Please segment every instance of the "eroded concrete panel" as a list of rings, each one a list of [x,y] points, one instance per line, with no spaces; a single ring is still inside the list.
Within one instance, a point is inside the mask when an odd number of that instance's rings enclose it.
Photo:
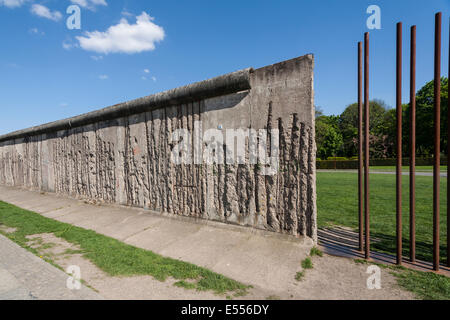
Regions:
[[[233,75],[178,89],[152,97],[144,98],[96,113],[58,122],[52,132],[52,124],[45,125],[36,131],[24,130],[14,139],[0,138],[0,184],[18,186],[55,193],[102,203],[114,203],[148,209],[160,212],[242,225],[294,235],[306,235],[316,239],[315,139],[314,134],[313,73],[313,57],[309,55],[255,70],[241,71]],[[278,158],[278,168],[271,175],[266,172],[267,165],[253,160],[252,150],[263,150],[266,155]],[[175,132],[188,132],[186,148],[178,150]],[[190,157],[191,161],[176,163],[172,160],[176,151]],[[219,159],[223,155],[223,161],[209,163],[204,160],[212,154]],[[248,85],[242,83],[244,74],[248,74]],[[274,154],[274,141],[278,142],[279,150]],[[219,134],[220,138],[209,139],[212,133]],[[105,120],[99,120],[99,114],[105,114]],[[214,92],[214,82],[221,88]],[[70,123],[80,123],[72,127]]]

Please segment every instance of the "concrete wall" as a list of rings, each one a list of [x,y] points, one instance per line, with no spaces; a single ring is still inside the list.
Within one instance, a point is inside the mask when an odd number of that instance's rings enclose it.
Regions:
[[[255,70],[248,69],[107,108],[87,114],[0,136],[0,184],[15,186],[101,202],[140,207],[160,212],[237,224],[294,235],[305,235],[317,239],[316,215],[315,146],[314,128],[313,73],[314,62],[312,54]],[[250,163],[240,164],[175,164],[170,158],[175,145],[171,134],[177,129],[186,129],[193,134],[192,147],[197,143],[194,124],[200,120],[202,124],[198,132],[205,133],[209,129],[274,129],[279,129],[279,168],[274,175],[264,175],[259,164]],[[270,131],[266,141],[257,140],[258,145],[270,151]],[[205,148],[212,142],[204,141],[200,144]],[[248,139],[245,144],[247,152],[251,145]]]

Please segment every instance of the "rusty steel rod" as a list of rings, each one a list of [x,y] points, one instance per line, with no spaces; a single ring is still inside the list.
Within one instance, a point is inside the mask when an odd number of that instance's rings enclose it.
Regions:
[[[435,54],[434,77],[434,159],[433,182],[433,268],[435,271],[439,271],[439,249],[440,241],[439,237],[440,225],[439,199],[440,185],[440,106],[440,91],[441,87],[440,82],[441,56],[441,33],[442,13],[440,12],[435,15]]]
[[[365,148],[364,153],[364,163],[365,167],[364,174],[364,187],[365,199],[364,203],[365,213],[365,258],[370,260],[370,233],[369,190],[369,158],[370,160],[369,151],[369,128],[370,122],[369,115],[370,111],[369,90],[369,34],[370,33],[366,32],[364,42],[364,53],[365,57],[364,64],[364,114],[365,118],[364,139]]]
[[[447,266],[450,267],[450,208],[448,204],[448,199],[450,199],[450,181],[448,175],[448,165],[447,167]],[[450,140],[450,124],[449,126],[450,120],[450,86],[448,86],[448,104],[447,121],[448,137],[447,141],[448,141]],[[448,68],[449,68],[448,75],[449,80],[450,78],[450,23],[449,25],[449,61]],[[449,158],[450,154],[450,143],[448,142],[447,143],[447,155]]]
[[[410,261],[415,262],[415,222],[415,183],[416,149],[416,92],[415,94],[416,86],[416,26],[411,26],[411,37],[410,60],[410,200]]]
[[[363,227],[364,223],[363,212],[364,208],[363,207],[363,124],[362,126],[363,120],[362,93],[362,42],[358,42],[358,159],[359,163],[358,170],[358,204],[359,216],[359,250],[361,253],[364,249],[364,236]]]
[[[397,25],[396,61],[396,109],[397,131],[397,142],[396,140],[397,147],[396,178],[396,217],[397,259],[397,265],[402,265],[402,24],[400,21]]]

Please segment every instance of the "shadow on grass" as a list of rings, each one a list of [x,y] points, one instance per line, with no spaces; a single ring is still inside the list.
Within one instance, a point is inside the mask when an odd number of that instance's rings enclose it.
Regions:
[[[318,233],[320,244],[329,250],[327,252],[350,257],[363,257],[363,253],[359,251],[359,237],[358,233],[349,229],[335,226],[333,227],[323,228],[319,229]],[[378,233],[371,233],[371,249],[373,258],[388,263],[395,263],[396,250],[396,237],[394,236]],[[432,268],[433,250],[433,244],[431,243],[416,241],[416,256],[417,264],[427,269]],[[409,259],[410,249],[409,240],[404,238],[403,243],[403,257],[407,262]],[[440,263],[444,265],[448,261],[445,255],[446,247],[441,245],[440,250],[441,254]]]
[[[394,236],[384,234],[380,234],[374,233],[373,237],[379,240],[371,243],[371,250],[375,250],[381,252],[395,255],[397,250],[396,245],[396,237]],[[415,248],[416,246],[416,259],[432,263],[433,261],[433,244],[431,243],[416,241]],[[410,257],[410,243],[408,239],[402,239],[403,253],[403,257]],[[446,257],[446,246],[440,244],[440,264],[446,264],[448,257]]]

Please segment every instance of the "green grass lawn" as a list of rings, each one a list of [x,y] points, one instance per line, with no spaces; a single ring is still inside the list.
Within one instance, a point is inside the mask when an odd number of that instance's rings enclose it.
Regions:
[[[152,252],[129,245],[112,238],[101,235],[95,232],[60,222],[0,201],[0,225],[18,229],[13,233],[0,232],[4,235],[35,254],[39,253],[29,246],[27,236],[46,233],[52,233],[56,236],[79,246],[83,255],[101,269],[111,276],[151,275],[158,280],[163,281],[169,277],[179,280],[174,285],[189,289],[208,290],[221,294],[229,292],[237,296],[244,295],[248,286],[204,268],[185,262],[161,256]],[[48,263],[56,264],[47,258]]]
[[[318,223],[319,227],[338,225],[350,227],[357,231],[358,227],[358,182],[356,173],[336,172],[317,172],[317,191]],[[371,242],[371,249],[396,255],[396,220],[395,175],[371,174],[370,179],[370,200],[371,236],[379,238],[381,241],[377,243]],[[432,261],[433,237],[433,194],[432,177],[424,176],[416,176],[416,255],[418,259]],[[450,278],[430,272],[423,272],[392,266],[392,273],[401,287],[412,292],[420,299],[450,299]],[[409,176],[402,176],[403,244],[403,254],[409,257]],[[447,178],[441,178],[440,209],[441,213],[440,225],[441,223],[440,238],[441,263],[446,261],[446,206]]]
[[[317,193],[318,221],[319,227],[324,227],[332,224],[346,226],[358,230],[358,185],[356,173],[334,172],[317,172]],[[396,220],[395,175],[372,174],[370,178],[370,199],[371,235],[382,240],[378,243],[372,243],[372,249],[394,254],[396,249],[395,244]],[[417,258],[428,261],[432,261],[433,209],[432,199],[433,191],[432,182],[434,178],[426,176],[416,176],[416,250]],[[402,191],[403,201],[402,205],[403,217],[403,239],[404,255],[409,256],[409,176],[402,176]],[[441,217],[440,221],[441,225],[440,236],[441,244],[441,261],[446,261],[446,206],[447,178],[441,178],[441,190],[440,203]]]
[[[400,266],[391,265],[389,266],[360,259],[356,259],[354,262],[368,265],[373,264],[378,265],[380,268],[387,269],[397,280],[398,285],[415,294],[417,298],[427,300],[450,300],[450,278],[431,272],[424,272],[413,270]]]

